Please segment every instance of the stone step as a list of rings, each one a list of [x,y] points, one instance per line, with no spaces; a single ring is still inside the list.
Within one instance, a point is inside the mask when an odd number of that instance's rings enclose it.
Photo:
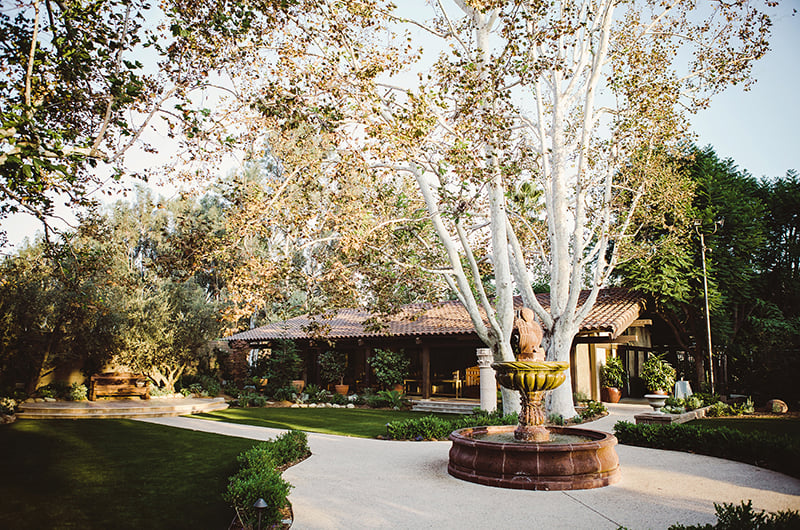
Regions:
[[[229,407],[222,397],[212,399],[194,399],[176,403],[152,402],[145,401],[141,403],[134,401],[85,402],[71,403],[62,402],[50,403],[26,403],[21,406],[16,416],[21,419],[40,419],[125,418],[176,416],[195,413],[222,410]]]
[[[412,400],[412,411],[436,413],[463,414],[472,414],[473,410],[480,405],[475,402],[449,401],[416,400]]]

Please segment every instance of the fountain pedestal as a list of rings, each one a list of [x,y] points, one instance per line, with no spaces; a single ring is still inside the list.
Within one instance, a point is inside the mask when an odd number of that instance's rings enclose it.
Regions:
[[[519,392],[521,396],[521,411],[519,417],[519,422],[514,434],[516,440],[530,442],[546,442],[550,440],[550,434],[546,427],[546,417],[543,401],[546,392],[555,388],[564,382],[566,376],[565,371],[570,365],[566,362],[556,362],[519,360],[515,361],[498,362],[491,365],[496,370],[496,378],[500,385]]]

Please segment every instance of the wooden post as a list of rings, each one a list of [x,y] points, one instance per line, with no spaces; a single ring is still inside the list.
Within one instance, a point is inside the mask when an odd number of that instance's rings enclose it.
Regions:
[[[422,344],[422,355],[421,359],[422,369],[422,395],[423,399],[429,399],[431,396],[431,380],[430,357],[430,347],[426,344]]]

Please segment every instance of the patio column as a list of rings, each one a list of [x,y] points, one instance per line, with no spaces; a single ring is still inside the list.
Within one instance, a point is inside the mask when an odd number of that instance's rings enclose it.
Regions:
[[[495,372],[491,365],[493,361],[493,355],[491,349],[487,348],[478,348],[477,353],[480,378],[480,409],[491,412],[497,409],[497,385],[495,377]]]

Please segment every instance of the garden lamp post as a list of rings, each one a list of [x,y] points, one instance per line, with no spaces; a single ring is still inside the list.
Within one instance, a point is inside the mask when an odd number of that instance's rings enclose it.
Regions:
[[[263,511],[268,505],[263,498],[259,498],[252,506],[258,510],[258,530],[261,530],[262,515]]]
[[[714,372],[711,331],[707,277],[707,272],[705,256],[706,250],[704,235],[702,231],[702,220],[694,220],[695,229],[700,238],[701,246],[701,258],[703,270],[703,276],[704,294],[708,352],[709,362],[709,381],[712,394],[714,393],[715,386],[714,377]],[[714,230],[712,234],[716,232],[719,227],[722,226],[722,220],[714,222]]]

